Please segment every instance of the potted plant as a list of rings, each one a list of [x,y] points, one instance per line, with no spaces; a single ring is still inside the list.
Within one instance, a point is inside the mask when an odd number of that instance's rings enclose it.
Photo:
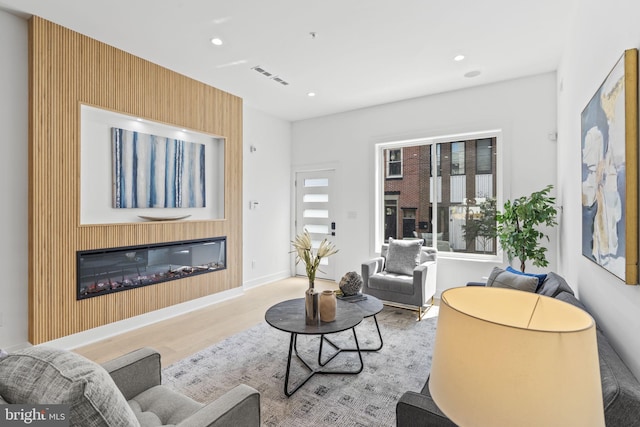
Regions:
[[[305,230],[302,234],[298,234],[292,244],[296,253],[296,266],[301,260],[305,265],[306,273],[308,278],[309,286],[305,294],[305,304],[306,322],[310,324],[319,322],[319,295],[314,288],[315,278],[322,258],[328,257],[338,252],[333,243],[329,242],[325,237],[322,241],[314,254],[310,233]]]
[[[535,267],[546,267],[548,263],[545,253],[548,249],[540,244],[540,240],[544,238],[548,241],[549,237],[539,229],[540,225],[550,227],[557,225],[556,219],[557,211],[555,204],[555,198],[548,195],[554,186],[548,185],[544,189],[505,203],[503,211],[496,213],[496,234],[503,249],[507,254],[510,264],[516,256],[520,261],[520,270],[525,273],[525,264],[529,259]]]

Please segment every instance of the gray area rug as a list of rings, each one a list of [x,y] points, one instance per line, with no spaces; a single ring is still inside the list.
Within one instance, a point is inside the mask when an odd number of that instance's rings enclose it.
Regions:
[[[387,307],[377,315],[384,342],[383,348],[377,352],[363,353],[364,369],[359,375],[315,375],[291,397],[287,398],[284,393],[284,382],[290,334],[274,329],[264,322],[163,369],[163,380],[165,384],[201,402],[212,401],[240,383],[249,385],[260,391],[262,425],[294,427],[313,426],[396,426],[395,407],[401,395],[408,390],[419,391],[425,383],[431,363],[432,348],[435,335],[438,307],[433,307],[420,322],[415,322],[415,312]],[[355,329],[362,347],[377,347],[378,339],[373,318],[367,318]],[[298,348],[307,361],[313,361],[316,367],[319,336],[298,336]],[[359,368],[357,353],[342,352],[326,368],[353,370]],[[290,376],[293,385],[306,376],[307,370],[293,358]],[[333,341],[349,347],[354,346],[353,334],[349,331],[329,336]],[[323,354],[329,356],[333,350],[326,344]]]

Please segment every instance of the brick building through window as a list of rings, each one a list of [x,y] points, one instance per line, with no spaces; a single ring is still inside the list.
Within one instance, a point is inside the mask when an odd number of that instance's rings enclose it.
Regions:
[[[427,143],[385,149],[384,202],[384,238],[423,238],[427,246],[435,246],[442,251],[496,254],[495,239],[488,236],[486,230],[474,226],[490,215],[495,215],[496,185],[496,137],[486,138],[459,140],[447,142]]]

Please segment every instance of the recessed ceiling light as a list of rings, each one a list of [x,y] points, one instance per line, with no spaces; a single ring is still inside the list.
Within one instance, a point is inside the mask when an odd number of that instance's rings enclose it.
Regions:
[[[223,41],[219,38],[213,38],[210,40],[213,45],[219,46],[223,44]]]
[[[454,61],[461,61],[465,59],[465,56],[463,55],[458,55],[454,57]]]
[[[469,78],[471,78],[479,76],[481,73],[481,71],[477,70],[472,70],[474,71],[470,71],[464,74],[464,77]]]
[[[144,120],[141,118],[136,118],[137,121],[141,122]]]
[[[308,95],[310,97],[315,97],[316,95],[316,93],[314,92],[308,92],[307,96]]]

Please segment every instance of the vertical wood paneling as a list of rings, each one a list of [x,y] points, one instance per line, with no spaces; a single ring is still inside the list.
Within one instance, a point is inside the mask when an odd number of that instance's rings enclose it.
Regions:
[[[37,344],[242,285],[242,100],[236,97],[37,17],[30,19],[29,40],[30,87],[29,140],[29,341]],[[80,225],[80,104],[85,104],[219,136],[225,137],[225,216],[224,220],[92,225]],[[78,301],[76,297],[76,251],[83,250],[201,238],[215,236],[227,236],[227,270]]]

